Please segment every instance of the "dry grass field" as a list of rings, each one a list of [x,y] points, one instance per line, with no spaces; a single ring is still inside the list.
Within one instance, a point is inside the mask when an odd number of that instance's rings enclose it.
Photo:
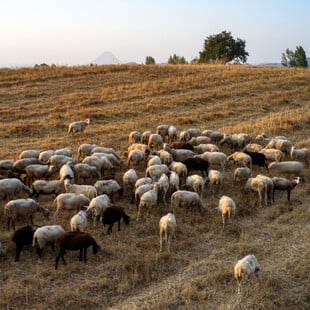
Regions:
[[[214,211],[220,197],[212,198],[207,187],[204,202],[208,208],[202,215],[198,213],[187,214],[183,209],[177,215],[177,238],[172,240],[172,251],[159,253],[159,218],[170,210],[160,203],[145,222],[136,223],[137,210],[125,196],[116,200],[132,218],[129,226],[122,224],[120,232],[115,225],[111,235],[103,234],[103,227],[100,222],[95,230],[89,220],[88,230],[103,248],[95,258],[89,248],[87,264],[79,262],[77,252],[67,253],[67,266],[61,263],[55,271],[55,254],[47,248],[40,264],[33,248],[25,248],[18,263],[14,263],[15,246],[11,240],[12,231],[7,231],[3,208],[5,202],[1,200],[0,225],[0,240],[8,251],[7,258],[0,258],[0,309],[218,309],[310,309],[310,186],[309,167],[305,172],[305,182],[292,191],[291,204],[287,202],[285,192],[277,192],[276,203],[259,209],[256,195],[246,195],[241,187],[234,185],[232,179],[234,167],[229,165],[225,172],[223,193],[236,200],[237,212],[231,223],[223,231],[221,217]],[[21,151],[28,149],[46,150],[70,147],[76,158],[78,146],[83,143],[93,143],[114,148],[123,158],[125,164],[116,174],[116,179],[121,183],[122,175],[127,169],[123,152],[128,148],[128,134],[133,130],[143,131],[148,130],[155,131],[158,124],[174,124],[179,131],[191,128],[212,129],[227,133],[246,132],[253,137],[263,132],[269,135],[284,135],[298,147],[310,147],[310,69],[258,67],[233,65],[229,66],[186,65],[176,66],[115,65],[111,66],[0,69],[0,159],[16,159]],[[255,254],[261,266],[260,278],[250,278],[238,296],[236,282],[233,276],[233,267],[237,260],[249,253]],[[67,131],[69,122],[90,118],[91,122],[84,133],[68,136]],[[72,213],[64,212],[57,221],[67,230]],[[40,203],[54,212],[53,197],[39,197]],[[41,225],[54,224],[53,215],[48,223],[40,214],[35,216],[35,223]],[[138,177],[144,176],[144,166],[137,168]],[[261,170],[254,167],[253,176]],[[224,148],[224,152],[231,154],[231,150]],[[19,221],[17,228],[25,224]]]

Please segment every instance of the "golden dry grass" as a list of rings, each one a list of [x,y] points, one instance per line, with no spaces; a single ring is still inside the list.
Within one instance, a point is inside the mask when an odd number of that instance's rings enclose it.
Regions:
[[[214,211],[218,199],[208,195],[205,201],[209,209],[204,215],[177,213],[178,230],[177,239],[172,241],[172,252],[159,254],[158,220],[167,210],[161,204],[146,223],[135,223],[136,210],[125,197],[118,201],[132,218],[131,224],[118,232],[115,226],[112,235],[103,235],[100,222],[96,230],[89,224],[88,229],[104,249],[95,258],[89,250],[87,265],[78,262],[78,253],[67,253],[68,265],[64,267],[61,262],[58,271],[54,269],[54,255],[49,248],[44,252],[42,264],[38,262],[33,249],[24,249],[19,263],[14,263],[14,246],[11,240],[12,232],[7,232],[3,212],[0,213],[0,240],[8,250],[8,258],[0,260],[0,309],[107,309],[111,307],[115,309],[308,309],[310,302],[310,242],[310,196],[309,179],[292,192],[292,205],[287,204],[285,193],[278,193],[276,203],[268,208],[257,208],[257,196],[245,196],[241,188],[231,184],[233,169],[230,165],[225,175],[224,193],[232,197],[237,203],[237,213],[231,225],[222,230],[221,219]],[[0,159],[16,159],[21,150],[37,148],[41,150],[71,147],[76,158],[78,146],[83,143],[93,143],[114,148],[121,155],[126,149],[130,130],[154,130],[158,124],[174,124],[179,131],[189,128],[212,129],[227,133],[246,132],[253,137],[262,132],[271,135],[285,135],[299,147],[309,147],[310,109],[310,71],[305,69],[234,66],[205,66],[201,65],[167,66],[112,66],[0,69],[0,138],[1,144]],[[237,288],[233,275],[233,264],[247,253],[256,254],[262,269],[260,280],[251,279],[245,285],[241,295],[236,295]],[[84,133],[68,137],[67,130],[69,122],[90,117],[91,123]],[[57,220],[66,230],[72,214],[64,213]],[[38,200],[53,211],[51,204],[53,197],[43,197]],[[35,221],[42,225],[55,223],[44,221],[39,214]],[[123,167],[116,176],[119,181],[127,167]],[[140,177],[144,175],[143,166],[137,170]]]

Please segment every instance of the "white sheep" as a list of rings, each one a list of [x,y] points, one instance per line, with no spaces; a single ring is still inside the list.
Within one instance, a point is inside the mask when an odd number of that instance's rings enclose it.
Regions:
[[[266,184],[267,198],[267,205],[269,200],[271,205],[272,203],[272,197],[274,188],[274,184],[271,178],[264,175],[258,174],[256,177],[256,178],[260,178],[264,180]]]
[[[230,135],[224,134],[223,139],[218,143],[221,145],[225,144],[229,145],[232,149],[241,149],[246,145],[250,143],[251,139],[251,138],[248,134],[242,133],[238,133],[240,134],[232,134]]]
[[[180,141],[188,142],[191,138],[191,136],[189,132],[185,130],[186,131],[181,131],[179,135],[179,137]]]
[[[59,154],[55,154],[50,157],[48,161],[48,164],[56,166],[59,169],[68,162],[73,162],[74,165],[76,162],[73,158],[68,156]]]
[[[109,195],[103,194],[93,198],[89,204],[89,211],[92,211],[93,219],[93,226],[95,229],[96,225],[96,221],[99,220],[101,221],[102,214],[104,209],[112,205],[108,196]]]
[[[25,169],[26,175],[25,180],[29,187],[34,180],[43,179],[47,180],[58,170],[55,166],[51,165],[50,166],[44,165],[32,164],[34,165],[28,165]]]
[[[172,154],[165,150],[162,149],[157,152],[157,153],[161,160],[161,163],[166,165],[168,166],[172,163],[173,159],[173,158]]]
[[[138,210],[137,221],[139,221],[141,217],[143,217],[146,215],[148,217],[150,209],[156,206],[157,205],[158,197],[158,193],[160,185],[157,183],[155,183],[153,189],[146,192],[140,197],[140,200]]]
[[[34,164],[38,164],[45,165],[47,164],[42,162],[36,158],[23,158],[25,159],[21,159],[14,161],[13,166],[13,172],[19,173],[20,174],[24,174],[25,172],[25,168],[29,165]]]
[[[73,210],[78,211],[83,207],[88,206],[90,203],[90,199],[83,194],[67,193],[62,193],[57,196],[53,202],[52,205],[56,205],[55,218],[56,220],[58,216],[60,211],[67,210]]]
[[[135,150],[139,150],[143,152],[144,152],[145,155],[149,155],[150,153],[150,148],[149,146],[142,143],[135,143],[131,145],[130,145],[127,150],[129,154],[131,152],[129,151]]]
[[[186,187],[190,190],[196,192],[199,196],[201,200],[203,195],[205,185],[205,181],[200,175],[194,174],[195,175],[188,176],[186,179]]]
[[[265,202],[265,205],[267,205],[267,185],[265,180],[261,178],[257,178],[257,177],[255,178],[249,178],[246,183],[245,188],[246,190],[250,190],[258,193],[259,199],[259,203],[261,208],[263,205],[263,198]]]
[[[15,160],[11,159],[7,159],[5,160],[0,160],[0,168],[2,169],[9,170],[13,170],[13,167]]]
[[[292,160],[296,160],[305,162],[305,163],[309,168],[310,164],[310,151],[306,148],[297,149],[296,147],[292,146],[290,152],[290,156]]]
[[[186,178],[188,174],[188,170],[185,164],[181,162],[174,161],[170,164],[169,168],[170,170],[175,172],[177,173],[179,177],[180,185],[182,184],[182,185],[186,182]]]
[[[284,160],[285,156],[283,152],[281,150],[273,149],[268,149],[264,148],[260,150],[260,153],[264,154],[267,160],[272,161],[280,162]]]
[[[219,148],[214,144],[213,144],[207,143],[209,144],[200,144],[196,146],[194,146],[194,150],[197,154],[201,154],[205,152],[219,152]]]
[[[73,155],[72,150],[70,148],[66,147],[64,148],[62,148],[55,150],[55,155],[64,155],[62,156],[72,157]]]
[[[194,128],[190,128],[186,130],[190,135],[190,138],[195,137],[202,136],[202,133],[200,129]]]
[[[38,159],[43,162],[46,163],[47,163],[51,156],[55,155],[55,151],[53,150],[47,150],[40,152]]]
[[[64,181],[66,179],[70,179],[70,180],[74,179],[74,173],[72,168],[74,165],[72,164],[74,163],[69,161],[60,168],[59,173],[60,180]]]
[[[151,166],[146,169],[146,177],[151,177],[153,181],[153,182],[157,182],[163,173],[169,175],[169,169],[166,165],[162,164],[158,165],[155,165]]]
[[[209,186],[212,188],[212,195],[214,198],[215,191],[217,187],[217,192],[220,193],[222,189],[223,183],[223,176],[222,172],[218,171],[219,170],[210,169],[208,173],[207,181]]]
[[[139,205],[141,196],[146,192],[153,189],[154,188],[154,184],[152,183],[148,184],[144,184],[139,186],[135,188],[134,195],[132,197],[131,203],[135,202],[134,201],[135,199],[137,210],[138,210]]]
[[[164,205],[166,206],[167,204],[166,200],[166,196],[169,190],[169,179],[168,177],[164,172],[159,179],[158,181],[160,193],[162,197]]]
[[[97,191],[95,187],[91,185],[87,185],[71,184],[69,179],[66,179],[64,182],[64,186],[67,193],[70,193],[83,194],[91,200],[97,196]]]
[[[150,149],[154,149],[158,150],[161,149],[163,142],[163,138],[160,134],[154,133],[149,136],[148,145]]]
[[[32,189],[33,195],[36,199],[37,198],[41,195],[49,195],[53,194],[57,196],[65,191],[64,185],[64,181],[58,180],[49,180],[51,181],[43,180],[36,180],[32,185]]]
[[[276,149],[280,150],[285,154],[289,155],[292,147],[292,143],[291,142],[287,140],[277,139],[273,139],[269,141],[269,143],[264,147],[267,149]]]
[[[31,158],[37,158],[38,160],[40,152],[39,150],[32,149],[34,150],[25,150],[23,151],[19,154],[18,159]]]
[[[57,239],[59,235],[65,232],[65,231],[62,226],[58,225],[48,225],[40,227],[34,232],[33,237],[33,239],[32,244],[34,248],[35,246],[38,255],[40,261],[42,256],[43,251],[46,246],[47,245],[51,245],[53,251],[54,251],[54,247]]]
[[[38,204],[35,200],[31,199],[16,199],[8,202],[4,207],[4,214],[6,215],[7,219],[7,226],[9,231],[10,225],[11,221],[12,222],[12,226],[14,231],[15,231],[15,224],[16,218],[21,217],[26,218],[31,221],[31,224],[33,224],[33,217],[36,212],[38,212],[42,213],[45,218],[49,219],[50,212],[49,209],[43,207]]]
[[[274,185],[273,192],[273,202],[275,202],[275,191],[277,190],[282,191],[286,190],[287,192],[287,199],[289,203],[290,201],[290,195],[292,190],[301,182],[301,178],[299,177],[297,177],[292,180],[280,177],[273,177],[272,180]]]
[[[100,158],[105,157],[109,160],[114,167],[121,167],[122,165],[122,160],[117,157],[112,153],[99,152],[95,152],[90,155],[92,156]]]
[[[171,171],[170,173],[169,180],[169,191],[170,195],[176,191],[178,191],[180,187],[180,180],[179,176],[175,171]]]
[[[129,143],[129,145],[131,145],[135,143],[140,143],[142,139],[142,136],[140,132],[138,131],[134,131],[130,132],[128,139]]]
[[[160,244],[160,252],[162,251],[163,239],[166,243],[167,251],[170,252],[171,245],[171,241],[172,237],[175,237],[177,226],[176,219],[173,213],[169,213],[160,218],[159,224]]]
[[[234,182],[242,182],[246,181],[251,177],[252,173],[250,168],[246,167],[239,167],[235,169],[234,174]]]
[[[156,133],[160,135],[162,138],[164,142],[167,137],[169,140],[169,125],[158,125],[156,129]]]
[[[78,149],[78,160],[81,159],[86,158],[84,157],[89,156],[91,155],[91,151],[96,147],[98,146],[95,144],[81,144]]]
[[[116,194],[120,197],[122,194],[122,188],[116,180],[110,179],[112,180],[98,180],[94,185],[97,191],[97,195],[100,195],[105,194],[109,196],[112,202],[115,194]]]
[[[123,179],[123,186],[124,192],[126,192],[128,197],[132,197],[134,190],[135,184],[138,178],[135,169],[129,169],[129,170],[125,172],[122,179]]]
[[[73,216],[70,220],[70,227],[71,231],[78,231],[82,232],[86,230],[87,226],[87,220],[88,212],[83,210],[80,210],[78,213]]]
[[[252,171],[252,161],[251,156],[242,152],[235,152],[229,156],[228,157],[227,159],[228,161],[233,160],[234,164],[236,164],[239,166],[245,167],[249,167]]]
[[[114,149],[112,149],[114,148],[104,147],[97,146],[95,147],[91,150],[91,154],[96,153],[103,153],[112,154],[119,160],[121,159]]]
[[[188,191],[181,190],[174,192],[171,197],[171,207],[173,211],[174,215],[176,210],[177,209],[182,208],[186,208],[186,212],[190,209],[196,209],[200,211],[204,208],[205,210],[205,206],[203,205],[201,200],[198,194],[194,192]]]
[[[92,166],[96,167],[98,172],[102,175],[104,175],[105,172],[110,172],[108,173],[114,174],[114,167],[108,158],[104,156],[99,157],[95,156],[88,156],[83,159],[82,163]]]
[[[157,165],[162,164],[162,162],[159,156],[155,155],[150,155],[147,163],[147,168],[153,165]]]
[[[83,132],[85,129],[90,123],[90,119],[86,119],[83,121],[76,121],[69,124],[68,132],[68,136],[71,132],[73,134],[79,132]]]
[[[247,144],[242,150],[242,152],[246,151],[251,152],[260,152],[263,148],[264,147],[259,144],[255,143],[249,143],[251,144]]]
[[[140,186],[146,184],[150,184],[154,181],[149,177],[143,177],[138,179],[137,179],[135,183],[135,189]]]
[[[225,227],[225,221],[226,217],[228,218],[228,222],[231,223],[231,216],[235,214],[236,206],[236,204],[233,199],[225,195],[224,195],[220,198],[219,203],[219,204],[217,208],[218,212],[221,214],[222,218],[223,226],[223,230]]]
[[[182,162],[188,158],[192,157],[196,154],[192,151],[187,149],[174,149],[170,148],[170,146],[166,143],[164,143],[163,148],[165,150],[169,152],[172,156],[174,161],[181,162]]]
[[[128,158],[127,164],[127,168],[131,167],[130,166],[130,164],[132,168],[137,167],[140,162],[143,162],[145,165],[147,157],[144,152],[140,150],[136,149],[135,150],[131,150],[128,154],[127,158]]]
[[[305,166],[302,162],[296,161],[284,161],[282,162],[273,162],[269,164],[268,168],[270,172],[274,172],[292,175],[297,176],[302,176],[305,172]]]
[[[168,137],[169,143],[170,143],[177,140],[178,136],[178,133],[176,127],[172,125],[170,125],[168,129]]]
[[[147,130],[148,131],[144,131],[142,134],[142,137],[141,142],[146,145],[148,145],[149,138],[152,133],[151,131]]]
[[[219,131],[212,130],[208,129],[210,130],[203,130],[201,134],[210,138],[213,143],[216,143],[222,140],[223,136]]]
[[[225,167],[228,161],[226,154],[222,152],[205,152],[196,156],[200,157],[209,163],[209,165],[217,167],[220,167],[224,172],[225,168]]]
[[[5,200],[9,197],[16,197],[16,195],[22,192],[28,194],[26,195],[31,196],[32,192],[32,190],[28,187],[22,183],[23,182],[16,178],[6,178],[1,180],[0,181],[0,199]]]
[[[200,144],[207,144],[211,143],[211,139],[209,137],[205,136],[199,136],[195,137],[192,137],[188,142],[192,144],[194,146],[198,146]]]
[[[101,173],[98,171],[96,167],[83,163],[79,163],[75,165],[74,164],[73,171],[75,176],[75,180],[83,179],[83,180],[85,184],[86,180],[93,179],[97,179],[101,177]]]
[[[237,281],[238,285],[238,295],[239,293],[240,295],[242,282],[249,276],[254,273],[255,273],[257,277],[260,271],[260,268],[258,264],[257,258],[252,254],[246,256],[237,262],[234,267],[234,276]]]

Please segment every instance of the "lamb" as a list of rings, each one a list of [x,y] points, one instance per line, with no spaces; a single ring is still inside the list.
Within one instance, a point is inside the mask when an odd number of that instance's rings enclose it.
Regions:
[[[128,225],[130,221],[130,216],[127,215],[122,207],[113,205],[108,207],[103,210],[102,215],[102,222],[104,226],[105,224],[109,225],[108,227],[107,234],[111,234],[113,225],[116,222],[118,222],[118,231],[120,231],[120,222],[123,217],[124,222]]]
[[[41,226],[35,225],[28,225],[30,226],[25,226],[16,230],[13,235],[12,240],[15,244],[16,248],[15,258],[15,262],[19,261],[20,254],[24,245],[32,245],[33,237],[34,232]]]
[[[246,154],[242,152],[235,152],[229,156],[228,157],[227,159],[228,161],[233,160],[234,163],[237,163],[238,166],[249,167],[252,171],[252,161],[251,156]]]
[[[129,154],[131,150],[133,150],[137,149],[143,151],[145,155],[149,155],[150,153],[150,147],[147,145],[140,143],[136,143],[132,144],[132,145],[128,147],[128,152]]]
[[[166,243],[167,251],[170,252],[171,244],[171,240],[174,235],[175,237],[176,230],[177,228],[176,219],[173,213],[168,213],[160,219],[159,223],[160,247],[160,252],[162,252],[163,239]]]
[[[297,176],[301,176],[303,175],[305,170],[305,166],[302,162],[296,161],[284,161],[282,162],[273,162],[269,164],[268,169],[271,171],[269,172],[274,172],[292,175]]]
[[[189,150],[194,151],[194,148],[192,144],[188,142],[180,141],[176,141],[171,143],[170,142],[169,147],[172,149],[185,149]]]
[[[192,170],[200,171],[202,175],[207,175],[208,171],[209,165],[208,161],[203,158],[201,158],[197,156],[189,158],[183,161],[184,165],[186,166],[188,175],[189,175]]]
[[[56,196],[64,192],[65,190],[64,185],[64,181],[58,180],[52,180],[48,181],[44,180],[36,180],[32,185],[32,197],[33,195],[36,199],[37,198],[41,195],[49,195],[53,194]]]
[[[108,158],[104,156],[99,157],[95,156],[87,156],[87,157],[83,159],[82,163],[92,166],[96,167],[98,172],[102,175],[104,175],[105,171],[107,171],[114,175],[114,167]]]
[[[283,152],[279,150],[275,149],[266,149],[264,148],[260,150],[260,153],[264,154],[267,160],[279,162],[283,161],[285,156]]]
[[[234,182],[242,182],[246,181],[250,178],[252,173],[250,168],[246,167],[239,167],[235,169],[234,174]]]
[[[215,167],[213,166],[219,167],[224,171],[228,160],[226,154],[222,152],[205,152],[203,153],[195,156],[201,158],[208,162],[209,165]]]
[[[51,165],[49,166],[45,165],[41,165],[33,164],[34,165],[29,165],[25,168],[26,176],[25,180],[29,187],[34,180],[43,179],[47,180],[58,170],[55,166]]]
[[[262,207],[263,203],[263,197],[265,200],[265,205],[267,205],[267,186],[266,181],[261,178],[257,178],[257,177],[255,178],[250,178],[248,179],[246,184],[245,187],[246,190],[250,190],[258,193],[260,207]]]
[[[92,199],[89,205],[92,211],[93,217],[93,226],[95,229],[96,225],[96,222],[98,219],[101,220],[103,210],[108,207],[112,205],[111,204],[109,197],[105,194],[101,195],[100,195],[95,198]]]
[[[128,198],[129,196],[131,197],[133,193],[135,184],[138,178],[137,175],[136,171],[134,169],[130,169],[124,173],[123,178],[123,188],[126,193],[127,191]]]
[[[209,144],[200,144],[194,147],[194,151],[198,154],[201,154],[205,152],[219,152],[219,148],[214,144],[207,143]]]
[[[33,217],[36,212],[38,212],[42,213],[47,220],[49,220],[50,210],[41,206],[35,201],[32,199],[17,199],[9,201],[5,206],[4,209],[4,214],[6,215],[7,219],[7,227],[9,232],[10,227],[10,223],[12,223],[13,230],[15,231],[15,222],[17,217],[21,217],[29,219],[29,217],[32,225],[33,223]]]
[[[231,215],[234,215],[235,213],[236,205],[233,199],[225,195],[224,195],[220,198],[219,203],[219,204],[217,208],[218,212],[221,214],[222,218],[223,226],[223,230],[225,227],[225,220],[226,216],[228,218],[228,222],[231,223]]]
[[[158,197],[158,193],[160,185],[157,183],[155,183],[153,189],[146,192],[141,196],[139,205],[137,219],[137,223],[140,219],[140,217],[144,217],[145,213],[147,217],[148,217],[150,209],[153,207],[155,207],[157,204]]]
[[[58,250],[58,254],[56,258],[55,269],[59,268],[58,267],[58,262],[61,257],[65,265],[66,263],[64,256],[66,251],[69,250],[71,251],[80,250],[79,260],[82,261],[83,257],[86,264],[87,258],[86,260],[87,248],[92,246],[94,255],[96,255],[100,247],[92,236],[88,233],[84,232],[79,232],[75,231],[73,232],[65,232],[60,235],[59,236],[56,241],[56,246]]]
[[[290,195],[292,190],[301,182],[301,178],[299,177],[297,177],[292,180],[280,177],[273,177],[272,180],[274,185],[273,190],[273,202],[275,202],[275,191],[277,190],[282,191],[286,190],[287,192],[287,199],[289,203],[290,201]]]
[[[237,150],[237,149],[241,150],[244,146],[250,143],[251,139],[251,138],[248,134],[242,133],[238,133],[240,134],[237,134],[227,135],[225,133],[223,138],[219,143],[220,145],[227,144],[233,149]]]
[[[45,245],[51,245],[53,252],[54,250],[54,246],[59,235],[65,232],[62,226],[58,225],[48,225],[37,228],[33,235],[32,246],[36,248],[37,253],[39,260],[41,260],[44,248],[47,246]]]
[[[168,137],[169,143],[170,143],[177,140],[177,137],[178,133],[176,127],[172,125],[170,125],[168,129]]]
[[[87,156],[89,156],[91,155],[91,151],[96,147],[98,146],[95,144],[81,144],[78,149],[78,160],[83,159]]]
[[[192,157],[195,155],[193,151],[185,149],[174,149],[170,148],[168,144],[166,142],[163,147],[163,149],[167,151],[173,156],[173,160],[175,161],[182,162],[188,158]]]
[[[85,129],[90,123],[90,118],[89,120],[88,118],[83,121],[76,121],[69,124],[68,132],[68,136],[71,132],[73,134],[79,132],[83,132]]]
[[[151,166],[146,169],[146,177],[151,177],[153,181],[153,182],[157,182],[163,173],[169,175],[169,169],[166,165],[162,164],[158,165],[155,165]]]
[[[98,180],[94,185],[97,191],[97,195],[107,194],[110,198],[113,203],[114,194],[115,195],[116,194],[120,197],[122,196],[122,192],[123,190],[116,180]]]
[[[128,154],[127,168],[130,168],[130,163],[132,168],[133,168],[138,166],[139,162],[144,162],[145,165],[147,158],[144,152],[140,150],[136,149],[135,150],[131,150]]]
[[[296,160],[305,162],[305,163],[309,168],[310,164],[310,152],[307,148],[297,149],[296,147],[292,146],[290,152],[290,156],[292,160]]]
[[[37,158],[38,160],[40,152],[39,150],[32,149],[34,150],[27,150],[23,151],[19,154],[18,159],[31,158]]]
[[[86,230],[87,224],[87,217],[90,209],[85,211],[83,210],[81,210],[70,219],[70,227],[71,231],[80,231],[82,232]]]
[[[83,179],[84,183],[88,181],[86,180],[97,179],[101,177],[101,175],[99,171],[98,171],[96,167],[83,163],[79,163],[75,165],[74,164],[73,170],[75,177],[76,180]]]
[[[59,176],[61,181],[64,181],[66,179],[74,180],[74,173],[72,169],[74,165],[73,162],[68,162],[62,166],[59,171]]]
[[[142,139],[142,136],[140,132],[138,131],[134,131],[130,132],[128,140],[129,140],[129,145],[131,145],[135,143],[140,143]]]
[[[46,163],[47,164],[49,159],[50,159],[51,156],[55,155],[55,151],[53,150],[48,150],[40,152],[38,159],[44,163]]]
[[[16,178],[7,178],[0,180],[0,199],[5,200],[9,197],[16,197],[16,195],[22,192],[26,193],[29,196],[33,195],[32,194],[32,190],[28,187],[22,183],[23,182]]]
[[[205,180],[199,175],[195,174],[195,175],[188,176],[186,179],[186,187],[190,190],[194,191],[195,192],[199,195],[200,199],[202,199],[204,189],[205,185]]]
[[[50,157],[48,161],[48,164],[56,166],[59,169],[64,165],[69,162],[72,162],[74,164],[77,162],[71,157],[64,155],[55,154]]]
[[[97,196],[97,191],[95,187],[91,185],[84,185],[72,184],[71,185],[70,180],[66,179],[64,182],[65,189],[67,193],[70,193],[83,194],[91,200],[92,199]]]
[[[237,281],[238,285],[238,295],[239,293],[240,295],[242,282],[249,276],[254,273],[255,273],[257,277],[260,271],[260,268],[258,264],[257,258],[252,254],[246,256],[237,262],[234,267],[234,276]]]
[[[216,143],[222,140],[223,139],[223,135],[220,132],[212,130],[205,130],[200,133],[204,136],[206,136],[210,138],[213,143]]]
[[[201,212],[203,207],[205,210],[205,206],[203,205],[201,200],[198,194],[194,192],[188,191],[180,190],[175,192],[174,192],[171,197],[171,205],[174,215],[176,210],[177,209],[182,208],[186,208],[187,210],[192,209],[196,209]]]
[[[167,136],[168,140],[169,138],[169,126],[167,125],[158,125],[156,129],[156,133],[160,135],[162,138],[164,142]]]
[[[53,205],[57,204],[56,205],[55,218],[57,218],[60,211],[63,210],[74,210],[78,211],[83,207],[88,206],[90,203],[90,199],[83,194],[68,193],[64,193],[58,195],[53,202]]]
[[[150,149],[154,149],[158,150],[161,149],[163,142],[163,137],[159,134],[154,133],[149,136],[149,138],[148,145]]]
[[[212,197],[214,197],[215,189],[218,188],[217,192],[220,192],[222,188],[223,182],[223,175],[220,171],[212,169],[210,169],[208,173],[208,176],[206,182],[211,186],[212,190]]]

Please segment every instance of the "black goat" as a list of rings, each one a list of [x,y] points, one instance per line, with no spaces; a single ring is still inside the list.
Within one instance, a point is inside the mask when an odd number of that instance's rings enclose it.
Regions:
[[[107,232],[108,234],[112,233],[112,228],[114,223],[117,222],[118,222],[118,229],[120,232],[120,224],[121,218],[123,218],[125,223],[128,225],[130,221],[130,216],[127,215],[124,211],[122,207],[113,205],[104,209],[102,215],[102,222],[104,226],[105,224],[109,225]]]

